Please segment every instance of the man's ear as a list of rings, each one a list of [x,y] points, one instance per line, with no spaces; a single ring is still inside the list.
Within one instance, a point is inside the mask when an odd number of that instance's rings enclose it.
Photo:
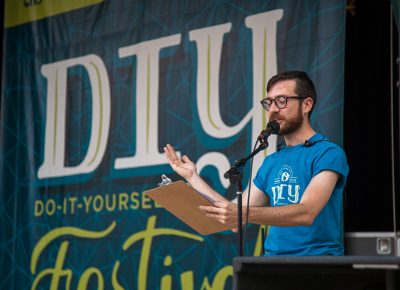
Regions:
[[[304,99],[303,104],[303,109],[304,113],[309,113],[313,107],[314,103],[312,98],[311,97],[307,97],[309,98]]]

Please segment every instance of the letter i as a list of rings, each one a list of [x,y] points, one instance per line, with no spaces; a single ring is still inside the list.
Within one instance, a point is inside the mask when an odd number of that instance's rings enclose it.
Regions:
[[[172,280],[172,276],[170,275],[164,275],[161,280],[161,290],[171,290]],[[172,259],[169,255],[165,257],[164,262],[164,266],[170,266],[172,263]]]
[[[66,215],[67,213],[67,197],[64,197],[63,202],[63,214]]]

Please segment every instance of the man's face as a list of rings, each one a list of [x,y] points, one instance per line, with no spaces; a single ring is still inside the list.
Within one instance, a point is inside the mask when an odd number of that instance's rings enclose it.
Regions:
[[[273,103],[268,113],[270,121],[275,119],[280,125],[279,135],[287,135],[292,133],[302,126],[304,118],[301,103],[298,99],[287,99],[287,103],[286,108],[280,109]],[[286,80],[284,81],[280,81],[273,85],[268,93],[268,98],[274,99],[278,96],[298,96],[295,92],[296,83],[295,80]]]

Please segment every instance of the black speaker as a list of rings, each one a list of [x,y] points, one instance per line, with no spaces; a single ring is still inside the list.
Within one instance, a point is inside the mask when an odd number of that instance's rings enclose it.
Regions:
[[[233,290],[256,290],[260,289],[271,290],[338,290],[400,290],[400,258],[391,256],[386,257],[368,256],[347,256],[341,257],[325,256],[323,257],[237,257],[233,259],[234,273],[233,282],[234,286]]]

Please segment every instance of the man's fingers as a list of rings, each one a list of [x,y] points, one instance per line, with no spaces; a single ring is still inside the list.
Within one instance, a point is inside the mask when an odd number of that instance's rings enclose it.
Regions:
[[[207,217],[210,217],[215,219],[220,222],[220,223],[229,225],[230,224],[235,221],[229,216],[227,209],[223,207],[209,206],[199,206],[199,209],[203,211]],[[224,205],[226,205],[226,202],[218,202],[219,204]],[[233,226],[237,224],[235,222]],[[215,205],[217,202],[214,203]]]
[[[227,220],[225,216],[221,216],[220,214],[214,213],[206,213],[206,216],[212,218],[216,219],[218,221],[223,224],[227,224]]]
[[[175,150],[173,146],[169,144],[167,144],[167,148],[169,151],[171,155],[171,157],[176,159],[177,157],[178,159],[178,155],[177,155]]]
[[[168,158],[173,158],[174,153],[176,156],[176,154],[173,148],[170,144],[168,144],[164,147],[164,151]]]
[[[171,152],[169,148],[168,149],[168,145],[164,147],[164,151],[165,155],[169,161],[172,159],[171,156]]]
[[[164,151],[167,158],[171,166],[179,166],[181,162],[180,158],[179,157],[176,153],[173,147],[169,144],[168,144],[164,147]]]
[[[191,160],[187,157],[189,156],[185,155],[182,157],[182,161],[186,162],[184,163],[191,162]]]
[[[222,212],[222,210],[220,208],[212,206],[199,206],[199,209],[205,212],[206,213],[214,213],[221,214]]]

